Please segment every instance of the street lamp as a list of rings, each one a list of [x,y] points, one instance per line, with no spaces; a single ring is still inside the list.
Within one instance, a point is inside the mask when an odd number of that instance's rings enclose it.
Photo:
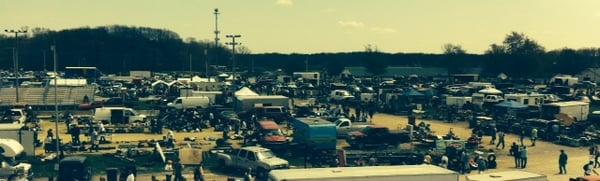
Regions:
[[[15,37],[15,45],[13,51],[13,64],[15,80],[14,82],[15,86],[16,96],[16,103],[20,102],[19,101],[19,81],[20,77],[18,73],[18,35],[27,33],[27,28],[22,28],[21,30],[17,30],[9,29],[11,30],[5,29],[6,34],[7,33],[14,33]]]

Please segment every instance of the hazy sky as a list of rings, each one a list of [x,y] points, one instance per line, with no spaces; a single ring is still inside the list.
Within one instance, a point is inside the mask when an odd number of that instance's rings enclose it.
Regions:
[[[481,53],[492,43],[501,42],[504,36],[511,31],[523,32],[539,42],[548,49],[567,47],[577,48],[586,47],[600,47],[600,0],[0,0],[0,29],[17,28],[22,26],[50,28],[54,30],[85,26],[96,26],[118,24],[170,29],[178,33],[182,38],[193,37],[197,39],[213,39],[214,20],[213,7],[221,10],[220,28],[224,34],[236,33],[242,35],[241,42],[255,52],[299,52],[303,53],[352,51],[363,50],[364,45],[369,44],[377,45],[380,50],[388,52],[427,52],[440,53],[442,44],[451,43],[461,44],[469,53]]]

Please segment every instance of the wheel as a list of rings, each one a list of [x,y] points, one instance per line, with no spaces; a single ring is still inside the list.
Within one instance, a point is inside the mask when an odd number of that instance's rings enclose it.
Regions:
[[[267,178],[267,176],[269,171],[263,168],[259,167],[258,167],[256,171],[257,178]]]

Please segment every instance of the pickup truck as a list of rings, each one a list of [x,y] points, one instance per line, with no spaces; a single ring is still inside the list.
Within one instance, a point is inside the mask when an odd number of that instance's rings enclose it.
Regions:
[[[356,98],[347,91],[345,90],[333,90],[330,94],[330,99],[335,102],[338,102],[351,101],[355,99]]]
[[[346,138],[350,132],[363,130],[363,129],[367,127],[372,124],[366,123],[362,123],[350,122],[352,121],[347,118],[342,118],[344,117],[335,119],[334,124],[336,125],[337,135],[338,138]]]
[[[10,109],[5,112],[0,122],[1,123],[21,124],[23,124],[26,122],[27,118],[25,111],[24,111],[21,109]]]
[[[409,132],[403,131],[395,132],[391,132],[387,127],[371,125],[360,131],[355,131],[348,133],[346,140],[349,145],[356,148],[362,149],[366,147],[396,146],[401,143],[406,143],[411,141],[411,137]]]
[[[289,168],[289,163],[285,160],[277,157],[273,154],[271,150],[266,148],[255,146],[251,146],[247,147],[243,147],[240,149],[233,149],[227,152],[221,153],[216,153],[219,163],[224,167],[231,167],[244,170],[250,170],[256,173],[260,177],[265,177],[269,171],[277,169],[285,169]]]

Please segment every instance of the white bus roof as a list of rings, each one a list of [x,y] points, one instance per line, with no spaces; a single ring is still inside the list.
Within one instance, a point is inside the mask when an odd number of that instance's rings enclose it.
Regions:
[[[377,177],[411,175],[438,175],[457,174],[456,172],[436,166],[430,165],[402,165],[400,166],[378,166],[356,167],[319,168],[303,169],[274,170],[270,172],[272,178],[291,180],[312,179],[341,178],[356,178]]]
[[[554,106],[558,106],[560,107],[565,106],[570,106],[585,105],[589,105],[589,104],[584,102],[578,101],[570,101],[566,102],[557,102],[545,104],[547,105]]]
[[[536,178],[545,180],[546,176],[534,173],[523,171],[504,171],[506,172],[486,173],[487,174],[471,175],[467,176],[467,180],[470,181],[513,181],[524,179],[534,179]]]

